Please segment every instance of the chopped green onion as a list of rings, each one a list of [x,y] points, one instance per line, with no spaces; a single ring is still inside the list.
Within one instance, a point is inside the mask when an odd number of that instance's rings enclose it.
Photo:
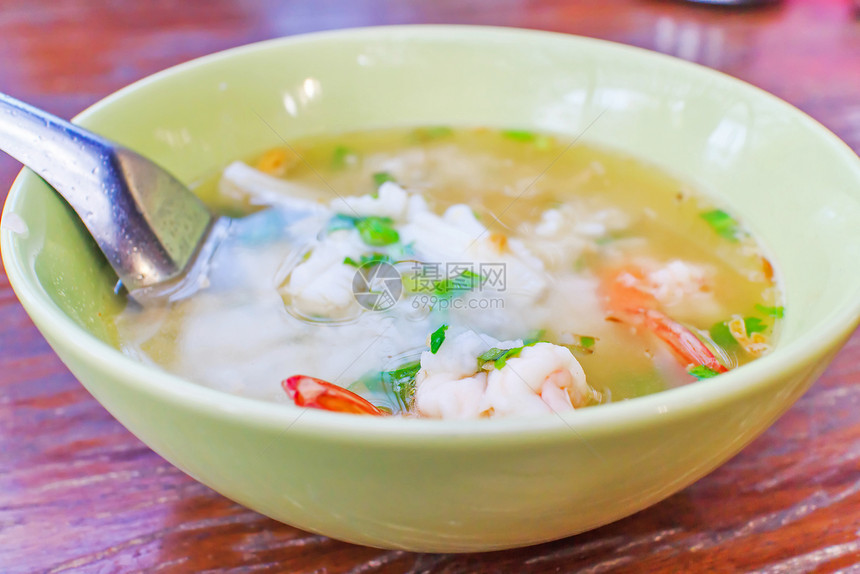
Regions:
[[[379,217],[375,216],[363,217],[354,217],[342,214],[336,214],[329,222],[327,228],[327,232],[337,231],[336,230],[356,228],[365,244],[373,246],[381,246],[390,244],[399,241],[399,235],[397,231],[393,226],[393,220],[387,217]]]
[[[554,137],[540,134],[525,130],[507,130],[502,132],[503,136],[514,141],[525,143],[532,143],[538,150],[546,150],[551,148],[554,142]]]
[[[504,349],[492,348],[477,357],[478,361],[481,363],[489,361],[494,361],[502,356],[508,350]]]
[[[344,260],[344,264],[351,265],[355,267],[360,267],[368,264],[391,263],[392,261],[391,257],[383,253],[374,252],[369,255],[361,255],[359,262],[350,257],[346,257]]]
[[[414,400],[415,388],[415,378],[420,368],[420,361],[414,361],[406,364],[394,370],[381,373],[381,378],[384,384],[388,386],[398,399],[404,409],[408,410],[411,406]]]
[[[357,162],[358,158],[358,154],[350,148],[341,145],[335,148],[332,154],[332,169],[341,170]]]
[[[446,332],[448,328],[448,324],[443,324],[435,331],[431,335],[431,340],[430,349],[432,354],[436,354],[439,349],[444,341],[445,340]]]
[[[700,380],[707,378],[711,378],[716,376],[720,374],[713,369],[704,365],[697,365],[688,369],[688,373],[693,376]]]
[[[738,223],[727,213],[719,209],[713,210],[701,213],[700,215],[716,233],[722,237],[731,241],[737,241],[742,233]]]
[[[753,333],[767,331],[768,325],[758,318],[754,317],[744,317],[744,323],[747,336],[751,336]]]
[[[372,176],[374,183],[377,188],[381,187],[385,182],[392,182],[397,183],[395,178],[388,172],[383,171],[381,172],[375,172]]]
[[[412,137],[419,142],[424,142],[442,138],[452,135],[454,131],[452,128],[444,126],[434,126],[432,127],[418,128],[412,131]]]
[[[765,306],[760,304],[756,304],[755,308],[763,314],[777,318],[784,318],[784,306]]]
[[[522,346],[506,349],[492,348],[477,357],[479,369],[484,369],[487,363],[492,362],[494,368],[501,369],[505,366],[508,359],[518,356],[526,347],[530,347],[541,341],[535,339],[524,343]]]
[[[522,351],[526,345],[506,350],[501,356],[494,361],[494,367],[497,369],[501,369],[505,366],[508,359],[518,356]]]
[[[467,269],[456,276],[441,280],[434,283],[433,288],[434,293],[439,297],[446,298],[452,297],[455,291],[469,291],[481,285],[486,279],[485,277]]]
[[[393,222],[390,218],[384,217],[371,216],[363,218],[357,220],[355,225],[360,235],[363,242],[372,246],[382,246],[391,244],[399,241],[399,235],[397,231],[393,226]]]
[[[501,369],[507,364],[508,360],[520,354],[526,347],[530,347],[540,342],[536,340],[511,349],[498,349],[495,347],[478,355],[478,368],[481,369],[485,368],[485,364],[492,362],[495,369]]]
[[[594,346],[596,339],[590,336],[580,336],[580,345],[586,349],[590,349]]]
[[[532,142],[536,140],[538,136],[534,133],[529,131],[523,130],[507,130],[502,132],[502,135],[507,138],[516,141],[525,143]]]
[[[406,364],[394,370],[382,373],[393,378],[415,377],[420,369],[420,361],[415,361]]]

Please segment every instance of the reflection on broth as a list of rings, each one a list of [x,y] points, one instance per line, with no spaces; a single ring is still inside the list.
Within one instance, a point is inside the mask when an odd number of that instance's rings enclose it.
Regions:
[[[664,172],[629,157],[549,135],[520,131],[432,127],[378,131],[305,139],[227,167],[218,179],[200,185],[199,194],[216,210],[237,218],[210,263],[210,272],[193,295],[158,309],[128,309],[117,320],[124,352],[200,383],[241,395],[342,412],[452,418],[476,418],[558,412],[636,397],[718,375],[768,352],[783,309],[771,268],[755,242],[734,218]]]

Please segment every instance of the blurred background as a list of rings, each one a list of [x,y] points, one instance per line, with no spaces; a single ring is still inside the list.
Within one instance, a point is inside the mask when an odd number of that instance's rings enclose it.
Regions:
[[[860,141],[860,118],[857,111],[860,74],[860,5],[853,0],[751,0],[713,0],[701,3],[678,0],[400,0],[214,0],[180,3],[168,1],[7,0],[0,2],[0,85],[7,93],[66,116],[73,114],[118,88],[164,68],[212,52],[251,42],[300,33],[348,27],[402,24],[472,24],[525,27],[597,37],[659,51],[712,67],[753,83],[807,111],[814,110],[817,118],[857,149]],[[742,4],[736,8],[721,4]]]

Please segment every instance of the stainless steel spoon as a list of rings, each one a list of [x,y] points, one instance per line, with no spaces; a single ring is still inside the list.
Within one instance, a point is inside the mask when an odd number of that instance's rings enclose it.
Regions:
[[[184,185],[158,165],[134,152],[71,123],[0,93],[0,148],[38,174],[56,190],[77,213],[128,290],[152,287],[177,278],[190,265],[216,219],[199,199]]]

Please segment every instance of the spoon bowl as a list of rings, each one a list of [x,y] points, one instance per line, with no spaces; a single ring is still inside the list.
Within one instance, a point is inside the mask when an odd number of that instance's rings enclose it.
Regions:
[[[94,133],[4,94],[0,93],[0,148],[34,171],[53,187],[78,214],[128,291],[152,287],[177,278],[189,266],[214,222],[214,217],[200,200],[184,185],[168,172],[147,158]]]

